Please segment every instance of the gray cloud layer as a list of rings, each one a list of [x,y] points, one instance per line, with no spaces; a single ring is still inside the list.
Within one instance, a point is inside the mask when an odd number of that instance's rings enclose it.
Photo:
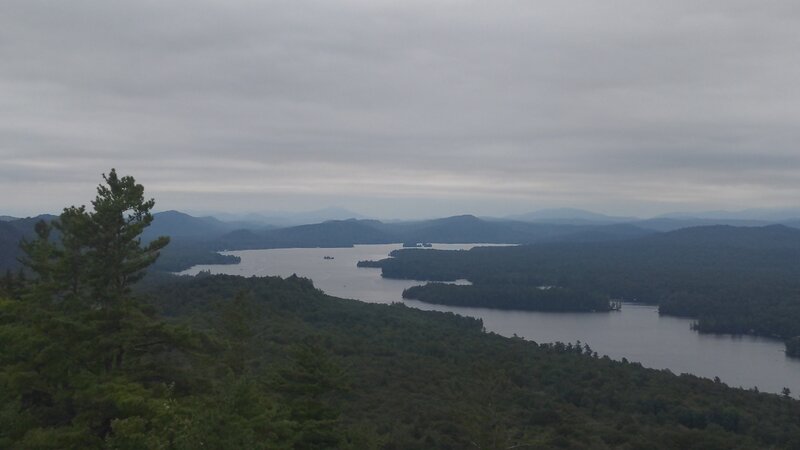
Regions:
[[[465,211],[492,214],[563,205],[642,215],[674,209],[800,206],[800,8],[795,1],[495,1],[489,2],[429,1],[142,1],[134,2],[5,0],[0,5],[0,186],[5,211],[29,213],[87,201],[101,173],[113,166],[143,182],[162,208],[220,210],[301,209],[336,203],[379,216],[438,215]]]

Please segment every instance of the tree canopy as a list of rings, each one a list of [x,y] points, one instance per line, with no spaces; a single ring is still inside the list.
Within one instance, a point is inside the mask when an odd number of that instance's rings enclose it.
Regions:
[[[97,307],[107,307],[119,303],[130,290],[130,286],[143,276],[146,268],[155,262],[161,250],[169,243],[169,237],[159,237],[143,246],[140,236],[153,219],[151,211],[155,203],[153,199],[145,200],[143,186],[130,176],[119,177],[114,168],[107,175],[103,174],[104,184],[97,186],[97,196],[92,202],[93,210],[89,211],[85,206],[65,208],[59,217],[49,224],[43,221],[36,225],[36,239],[23,242],[24,258],[22,262],[40,278],[39,295],[50,296],[49,300],[66,299],[72,302],[90,301]],[[50,240],[55,229],[59,239]]]

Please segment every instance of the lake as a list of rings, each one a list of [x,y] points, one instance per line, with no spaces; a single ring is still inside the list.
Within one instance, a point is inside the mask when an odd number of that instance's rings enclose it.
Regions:
[[[356,268],[357,261],[383,259],[393,250],[401,248],[400,244],[386,245],[362,245],[351,248],[303,248],[235,251],[227,253],[241,257],[241,263],[236,265],[203,265],[194,267],[181,274],[193,275],[202,270],[209,270],[213,273],[249,276],[288,276],[295,274],[312,279],[315,285],[330,295],[375,303],[403,302],[409,306],[425,310],[448,311],[463,315],[481,318],[487,331],[510,337],[515,335],[541,343],[559,341],[588,343],[595,352],[617,359],[626,358],[651,368],[668,369],[677,374],[688,373],[709,378],[717,376],[729,386],[750,388],[754,387],[767,392],[780,392],[783,387],[789,387],[795,397],[800,393],[800,360],[786,358],[782,341],[758,337],[702,334],[691,330],[691,320],[659,315],[656,307],[624,303],[621,311],[606,313],[553,313],[442,306],[402,299],[402,290],[421,283],[416,281],[383,279],[378,268]],[[434,244],[433,248],[449,250],[468,249],[480,244]]]

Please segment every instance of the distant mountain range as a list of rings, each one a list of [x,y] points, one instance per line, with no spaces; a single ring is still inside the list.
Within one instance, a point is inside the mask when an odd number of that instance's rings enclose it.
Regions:
[[[679,212],[664,214],[657,217],[658,218],[687,219],[726,220],[735,221],[752,221],[776,223],[781,223],[789,221],[800,221],[800,208],[769,209],[765,208],[757,208],[735,211],[728,211],[720,210],[716,211],[694,212]]]
[[[335,207],[330,207],[311,211],[301,212],[282,212],[278,211],[259,213],[236,214],[222,213],[212,213],[211,215],[225,222],[233,223],[248,224],[245,228],[255,228],[265,226],[284,227],[320,223],[325,221],[334,220],[359,219],[367,219],[368,217],[353,211],[347,209]]]
[[[390,222],[359,218],[328,220],[315,223],[290,226],[269,225],[259,220],[254,221],[239,217],[229,222],[212,216],[198,217],[177,211],[156,212],[152,225],[146,229],[142,239],[146,242],[158,236],[170,236],[173,243],[165,250],[163,259],[173,271],[217,251],[265,248],[311,247],[344,247],[361,244],[400,243],[496,243],[529,244],[551,242],[594,242],[627,240],[690,227],[717,225],[752,227],[774,224],[766,220],[724,218],[716,219],[685,217],[679,215],[641,220],[629,217],[610,216],[577,209],[551,209],[505,218],[480,218],[470,215],[465,215],[429,220]],[[31,218],[0,220],[0,269],[16,268],[19,255],[18,243],[22,237],[32,236],[35,223],[41,220],[52,220],[55,216],[44,215]],[[317,213],[349,215],[350,211],[338,209],[329,209],[301,215],[309,219]],[[784,225],[800,228],[800,220],[787,220]]]
[[[471,215],[464,215],[438,219],[421,221],[386,223],[374,220],[358,220],[354,219],[330,221],[314,224],[260,231],[238,230],[219,237],[220,248],[238,249],[293,247],[340,247],[361,244],[398,243],[504,243],[521,244],[574,239],[584,241],[634,238],[655,232],[627,224],[597,225],[573,225],[534,223],[515,221],[484,220]]]
[[[154,219],[150,227],[146,228],[142,236],[144,241],[149,241],[159,236],[170,236],[172,239],[211,240],[231,231],[239,228],[241,224],[234,222],[224,222],[214,217],[196,217],[177,211],[166,211],[154,214]]]
[[[634,217],[611,216],[581,209],[567,208],[558,208],[556,209],[545,209],[523,214],[507,216],[506,219],[530,222],[560,223],[565,224],[584,224],[591,223],[596,224],[601,223],[605,224],[633,222],[640,220]]]
[[[620,224],[625,223],[646,229],[663,232],[690,227],[717,225],[746,226],[764,226],[774,224],[781,224],[794,227],[800,227],[800,209],[751,209],[739,211],[714,211],[690,213],[669,213],[646,219],[621,216],[611,216],[580,209],[563,208],[559,209],[544,209],[525,214],[509,216],[506,219],[537,223],[545,223],[579,225]]]

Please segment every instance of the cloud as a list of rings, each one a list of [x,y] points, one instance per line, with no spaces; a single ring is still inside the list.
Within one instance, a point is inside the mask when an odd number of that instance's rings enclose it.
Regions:
[[[799,10],[792,1],[677,1],[475,2],[303,1],[49,2],[8,0],[0,8],[0,192],[15,192],[1,206],[11,212],[31,213],[87,201],[101,173],[113,166],[137,177],[164,208],[203,209],[302,208],[338,204],[380,216],[432,215],[462,212],[497,214],[549,206],[579,206],[620,213],[647,214],[673,209],[797,206],[800,189],[800,128]]]

